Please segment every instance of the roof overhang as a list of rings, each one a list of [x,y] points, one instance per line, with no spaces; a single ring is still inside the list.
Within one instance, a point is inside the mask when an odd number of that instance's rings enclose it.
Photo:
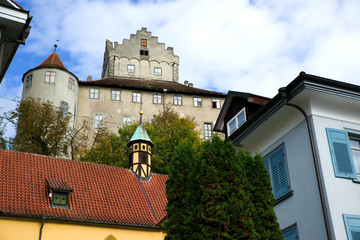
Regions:
[[[311,92],[321,94],[332,95],[360,101],[360,86],[338,81],[313,75],[307,74],[304,72],[300,72],[299,76],[296,78],[284,88],[282,88],[282,93],[279,93],[260,109],[230,136],[228,138],[235,145],[241,146],[243,140],[249,136],[253,132],[266,121],[275,114],[279,113],[280,114],[285,103],[284,96],[289,103],[292,100],[300,97],[300,93],[307,92]]]
[[[16,52],[18,48],[19,44],[25,44],[25,41],[28,36],[30,32],[30,27],[29,25],[32,18],[29,14],[29,12],[22,9],[21,7],[10,0],[0,0],[0,60],[1,64],[0,69],[0,84]]]

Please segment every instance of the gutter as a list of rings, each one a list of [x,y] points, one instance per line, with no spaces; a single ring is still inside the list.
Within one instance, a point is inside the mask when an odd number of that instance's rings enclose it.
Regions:
[[[44,216],[41,217],[42,221],[42,224],[40,228],[39,236],[39,240],[41,240],[42,235],[42,231],[46,217]]]

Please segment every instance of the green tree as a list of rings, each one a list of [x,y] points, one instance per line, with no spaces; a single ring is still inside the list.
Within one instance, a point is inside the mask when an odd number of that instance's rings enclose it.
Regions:
[[[69,127],[70,115],[64,114],[62,110],[53,106],[51,102],[43,102],[39,99],[34,99],[30,98],[26,100],[22,100],[16,109],[7,113],[7,119],[16,126],[16,135],[13,141],[13,149],[15,150],[53,156],[66,156],[68,153],[68,144],[65,138]]]
[[[6,149],[7,144],[6,144],[7,142],[5,138],[5,125],[4,121],[5,119],[3,115],[0,115],[0,149]]]
[[[275,213],[273,209],[274,205],[274,197],[272,191],[270,180],[268,173],[264,165],[261,155],[257,154],[253,157],[247,152],[240,150],[238,154],[238,157],[242,162],[244,166],[246,177],[248,181],[249,185],[249,190],[251,193],[251,200],[254,205],[254,212],[253,216],[256,232],[258,233],[259,239],[283,239]]]

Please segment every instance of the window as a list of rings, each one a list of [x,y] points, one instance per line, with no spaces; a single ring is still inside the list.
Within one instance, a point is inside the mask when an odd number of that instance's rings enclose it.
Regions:
[[[355,171],[357,172],[358,178],[360,178],[360,136],[349,133],[349,138],[351,151],[355,167]]]
[[[154,74],[157,76],[161,76],[162,74],[162,68],[156,67],[154,69]]]
[[[246,115],[245,108],[243,108],[240,112],[235,115],[227,124],[227,126],[228,136],[229,136],[237,129],[243,124],[245,123],[246,119]]]
[[[52,83],[56,82],[55,81],[55,77],[56,73],[51,71],[46,71],[45,76],[45,82]]]
[[[220,99],[218,98],[213,98],[212,101],[212,108],[220,108]]]
[[[148,153],[142,152],[140,154],[140,162],[143,164],[147,164],[147,154]]]
[[[111,93],[111,100],[116,101],[120,101],[120,90],[112,90]]]
[[[32,74],[28,75],[26,78],[25,87],[30,87],[32,84]]]
[[[146,47],[147,45],[147,39],[142,39],[141,42],[141,46],[142,46]]]
[[[99,97],[99,89],[95,88],[90,88],[90,99],[98,99]]]
[[[202,98],[200,97],[194,97],[193,100],[194,100],[193,105],[195,107],[202,107]]]
[[[65,115],[69,112],[68,111],[69,107],[67,102],[63,101],[61,101],[60,106],[60,110],[64,116]]]
[[[279,199],[285,195],[290,192],[290,187],[289,183],[287,170],[285,157],[284,148],[285,147],[281,146],[264,158],[264,162],[265,166],[269,173],[274,195],[275,200]]]
[[[130,73],[134,73],[135,71],[135,65],[132,65],[128,64],[127,67],[127,71]]]
[[[153,103],[156,104],[162,104],[162,98],[161,100],[162,95],[158,93],[154,93],[153,98]]]
[[[205,123],[204,126],[204,136],[206,140],[211,138],[212,136],[212,124],[210,123]]]
[[[53,204],[56,205],[67,205],[68,194],[66,193],[53,192],[52,194],[53,196]]]
[[[95,114],[94,119],[94,129],[100,129],[104,127],[104,115],[102,114]]]
[[[131,124],[132,121],[132,117],[130,116],[123,116],[122,121],[123,126]]]
[[[358,148],[356,147],[359,142],[355,136],[350,140],[347,131],[335,129],[327,128],[326,130],[330,151],[334,172],[336,177],[346,178],[350,178],[354,179],[358,177],[356,171],[354,164],[354,159],[358,160]],[[351,150],[350,143],[354,145]],[[355,155],[353,160],[353,154]]]
[[[343,218],[347,235],[348,240],[356,240],[360,239],[360,216],[356,215],[353,215],[343,214]]]
[[[181,106],[182,104],[182,96],[176,95],[174,95],[174,105],[176,105]]]
[[[133,92],[132,99],[133,102],[137,102],[140,103],[141,101],[141,93],[137,92]]]
[[[71,78],[69,78],[68,88],[72,90],[74,90],[75,86],[75,81]]]
[[[296,224],[294,225],[293,225],[283,230],[282,233],[284,240],[298,240],[299,238],[298,236]]]
[[[148,56],[149,55],[148,50],[140,50],[140,56]]]

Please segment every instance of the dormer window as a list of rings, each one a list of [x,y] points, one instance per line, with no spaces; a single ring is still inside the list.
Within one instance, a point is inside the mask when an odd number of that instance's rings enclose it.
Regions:
[[[73,190],[70,185],[66,182],[60,179],[50,178],[46,178],[49,194],[48,196],[50,201],[50,205],[53,207],[62,207],[69,208],[69,195]]]
[[[238,129],[241,125],[245,123],[246,119],[246,115],[245,108],[243,108],[240,112],[235,115],[227,124],[227,126],[228,136],[229,136]]]

